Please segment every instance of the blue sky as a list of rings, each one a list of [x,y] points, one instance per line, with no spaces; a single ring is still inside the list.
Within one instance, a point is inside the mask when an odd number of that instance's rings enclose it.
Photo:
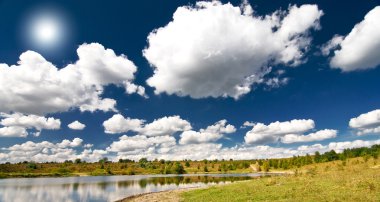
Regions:
[[[380,95],[379,91],[380,81],[380,28],[378,1],[347,1],[343,4],[338,2],[300,1],[229,1],[213,2],[179,1],[54,1],[31,1],[27,2],[2,0],[0,4],[0,84],[0,110],[2,114],[0,125],[0,162],[28,160],[40,161],[82,158],[92,162],[104,156],[116,160],[120,158],[159,158],[178,159],[283,157],[333,149],[339,150],[349,147],[366,146],[379,143],[380,123]],[[75,120],[85,125],[84,129],[76,130],[68,127]],[[111,103],[93,104],[112,99]]]

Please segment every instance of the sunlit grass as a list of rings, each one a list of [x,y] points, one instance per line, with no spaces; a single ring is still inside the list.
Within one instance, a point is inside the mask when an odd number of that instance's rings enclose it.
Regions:
[[[371,159],[366,161],[362,158],[355,158],[344,161],[346,162],[338,161],[308,165],[296,170],[294,175],[261,178],[242,182],[238,182],[223,186],[216,186],[205,189],[200,189],[182,193],[183,201],[282,201],[380,201],[380,171],[379,160]]]

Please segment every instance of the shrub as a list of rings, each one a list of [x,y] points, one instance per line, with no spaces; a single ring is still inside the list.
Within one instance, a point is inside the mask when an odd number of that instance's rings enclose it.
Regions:
[[[77,158],[77,160],[76,158],[74,162],[77,164],[78,164],[82,163],[81,159]]]
[[[37,164],[35,163],[28,163],[27,166],[27,168],[32,169],[37,169]]]
[[[173,168],[173,172],[176,174],[181,174],[185,173],[184,167],[178,162],[177,161]]]

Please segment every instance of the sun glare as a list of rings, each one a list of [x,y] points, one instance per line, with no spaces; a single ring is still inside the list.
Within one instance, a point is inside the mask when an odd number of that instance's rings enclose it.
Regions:
[[[29,44],[29,49],[40,50],[51,50],[56,49],[63,45],[68,36],[69,32],[67,24],[66,19],[62,13],[53,9],[39,9],[30,15],[25,22],[25,26],[26,30],[23,34],[26,40],[26,44]]]
[[[38,19],[33,26],[33,35],[34,39],[43,44],[50,44],[54,43],[60,38],[59,33],[60,35],[60,30],[59,32],[60,27],[59,22],[57,22],[53,19]]]

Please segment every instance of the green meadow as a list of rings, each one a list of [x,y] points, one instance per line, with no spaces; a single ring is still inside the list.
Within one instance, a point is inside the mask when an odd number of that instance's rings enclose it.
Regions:
[[[220,186],[215,186],[205,189],[201,189],[189,191],[182,193],[180,197],[182,201],[203,201],[207,202],[218,201],[298,201],[357,201],[380,201],[380,162],[377,158],[359,157],[345,160],[338,160],[330,162],[309,164],[293,170],[294,174],[290,175],[266,177],[247,181],[237,182],[231,184]]]

